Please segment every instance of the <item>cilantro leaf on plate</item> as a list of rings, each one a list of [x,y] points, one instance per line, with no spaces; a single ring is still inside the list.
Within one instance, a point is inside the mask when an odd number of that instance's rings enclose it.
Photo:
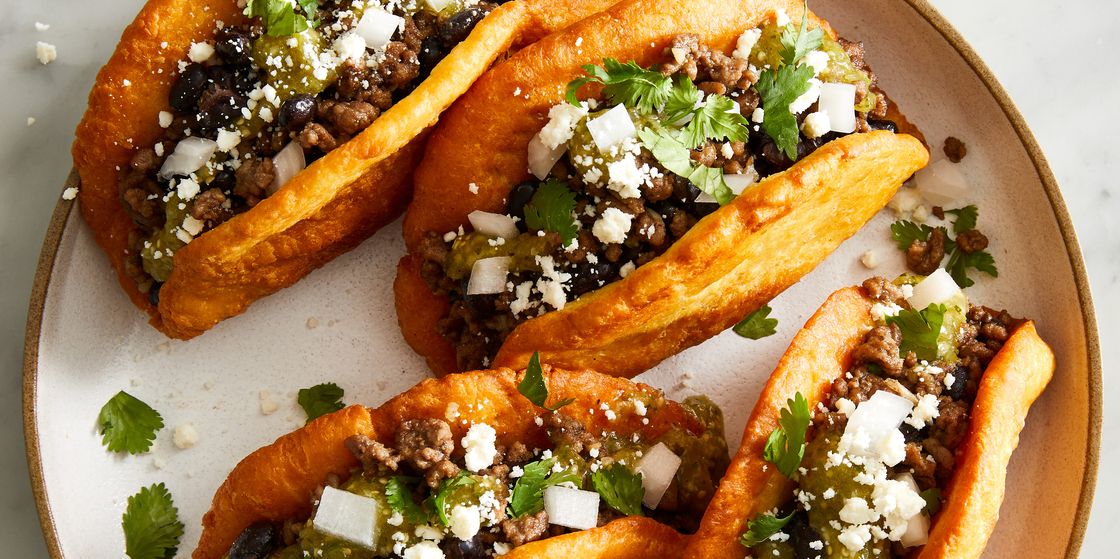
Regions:
[[[170,494],[163,482],[141,489],[138,493],[128,498],[127,507],[122,517],[122,527],[125,539],[125,553],[131,559],[169,559],[175,556],[185,526],[179,521],[177,511]]]
[[[573,213],[576,206],[576,196],[565,183],[556,179],[549,179],[536,190],[524,210],[526,226],[535,229],[560,233],[565,246],[578,236],[578,226]]]
[[[945,267],[958,285],[963,288],[972,286],[975,282],[967,274],[967,269],[972,268],[985,273],[993,277],[998,277],[998,271],[993,256],[986,251],[979,251],[971,253],[966,253],[960,250],[959,246],[954,245]]]
[[[929,235],[933,232],[934,228],[924,224],[920,224],[906,220],[900,220],[895,222],[890,226],[892,237],[901,251],[906,252],[915,240],[924,242],[929,240]]]
[[[307,423],[321,416],[341,409],[345,406],[341,401],[344,395],[344,390],[335,383],[323,383],[312,387],[298,390],[297,402],[304,410],[308,416]]]
[[[693,118],[682,131],[683,136],[682,140],[686,147],[694,149],[701,145],[708,139],[719,140],[746,141],[748,132],[748,122],[739,111],[738,105],[729,97],[714,94],[708,96],[702,105],[693,111]]]
[[[101,408],[98,418],[98,423],[102,438],[102,443],[110,452],[127,452],[131,454],[140,454],[149,450],[158,430],[164,427],[164,423],[159,413],[144,402],[121,390]]]
[[[808,31],[806,30],[808,9],[806,0],[804,4],[803,15],[799,29],[791,23],[786,25],[780,37],[780,41],[782,45],[781,55],[784,63],[788,65],[793,65],[805,55],[818,48],[822,45],[824,33],[819,27]]]
[[[687,179],[703,191],[714,197],[721,205],[730,202],[735,196],[724,181],[722,169],[708,167],[701,165],[693,166],[688,147],[667,130],[663,129],[658,131],[648,128],[638,129],[638,135],[642,143],[665,168],[674,173]]]
[[[938,353],[938,338],[940,334],[946,308],[944,304],[932,304],[921,310],[903,309],[899,311],[897,315],[884,317],[887,324],[897,324],[901,330],[900,355],[904,356],[912,350],[919,359],[930,361],[937,359]]]
[[[577,90],[587,83],[599,83],[603,85],[603,94],[612,104],[622,104],[648,114],[663,106],[669,97],[672,86],[670,78],[655,70],[643,68],[634,62],[622,63],[613,58],[605,58],[602,67],[591,64],[582,66],[588,75],[572,81],[567,85],[566,98],[571,104],[578,105]]]
[[[246,9],[246,14],[250,17],[258,17],[262,19],[266,30],[266,34],[274,37],[289,36],[305,31],[311,27],[307,17],[297,13],[294,6],[287,0],[251,0]],[[316,0],[299,0],[300,5],[306,12],[310,4],[314,4],[315,8],[307,15],[313,19],[318,7]]]
[[[617,511],[630,516],[642,516],[642,503],[644,492],[641,475],[622,464],[614,463],[607,467],[601,468],[593,473],[591,477],[593,488],[605,502],[609,506]]]
[[[975,229],[978,221],[978,208],[974,205],[969,205],[961,208],[945,210],[945,214],[951,214],[955,216],[953,227],[954,233],[959,233],[968,230]]]
[[[565,399],[551,406],[546,405],[548,397],[548,388],[544,380],[538,352],[534,352],[531,357],[522,380],[518,385],[518,391],[536,405],[554,412],[562,407],[574,402],[574,398]]]
[[[794,512],[783,518],[768,514],[760,514],[748,522],[748,531],[741,536],[740,543],[746,547],[753,547],[767,540],[786,526],[794,516]]]
[[[428,516],[421,506],[413,499],[412,487],[417,482],[416,478],[401,476],[392,476],[386,484],[385,491],[387,501],[392,511],[400,514],[410,523],[417,524],[427,522]]]
[[[733,331],[740,336],[754,340],[757,340],[775,334],[778,320],[773,318],[767,318],[772,310],[768,305],[765,305],[750,314],[733,327]]]
[[[797,146],[800,134],[796,117],[790,110],[790,105],[809,89],[809,81],[814,75],[813,67],[805,65],[798,66],[784,65],[777,69],[763,72],[756,84],[764,110],[762,128],[774,141],[778,148],[792,160],[797,160]]]
[[[806,444],[806,435],[811,419],[807,401],[801,393],[797,392],[793,398],[787,400],[787,407],[780,411],[779,426],[771,434],[764,449],[764,458],[775,465],[782,474],[790,479],[797,471],[804,455]]]
[[[553,457],[526,464],[523,469],[523,475],[516,480],[509,502],[508,511],[511,517],[517,518],[543,510],[543,492],[547,487],[561,483],[570,482],[580,486],[582,480],[578,474],[569,470],[552,471],[555,461]]]

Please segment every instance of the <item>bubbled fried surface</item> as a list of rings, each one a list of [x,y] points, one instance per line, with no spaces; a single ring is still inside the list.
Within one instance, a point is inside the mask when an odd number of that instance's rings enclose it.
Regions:
[[[499,446],[521,441],[530,447],[550,448],[546,421],[538,426],[535,419],[549,412],[534,405],[516,389],[524,373],[506,369],[461,374],[426,380],[375,409],[352,406],[320,418],[249,455],[237,465],[215,495],[210,511],[203,517],[203,532],[193,559],[219,559],[245,527],[261,519],[277,522],[310,514],[312,495],[330,473],[345,476],[358,462],[346,448],[344,440],[354,434],[363,434],[384,444],[392,444],[398,427],[407,419],[434,418],[449,421],[455,442],[461,439],[473,423],[486,423],[495,429]],[[643,440],[655,439],[675,426],[700,436],[704,425],[677,403],[663,399],[660,391],[647,385],[589,371],[564,371],[545,366],[543,376],[549,391],[548,405],[571,397],[575,401],[562,409],[565,415],[582,423],[590,432],[612,432],[629,436],[637,433]],[[559,542],[540,541],[518,556],[563,557],[563,549],[587,550],[578,556],[610,558],[645,557],[644,553],[679,552],[685,538],[666,526],[643,518],[564,536]],[[625,403],[635,397],[654,402],[644,417],[629,413]],[[612,422],[599,407],[603,402],[618,412]],[[461,460],[463,449],[457,448],[452,455]]]
[[[245,19],[234,0],[150,0],[126,29],[112,57],[99,74],[89,98],[89,108],[78,127],[72,155],[81,180],[80,197],[83,215],[109,259],[132,302],[150,314],[152,325],[171,337],[185,339],[198,335],[221,320],[242,313],[253,301],[295,283],[307,273],[352,247],[401,213],[411,193],[411,171],[419,161],[424,142],[423,134],[499,55],[531,42],[560,27],[611,4],[613,0],[515,0],[496,9],[432,71],[430,77],[355,138],[308,167],[276,193],[248,211],[197,238],[175,255],[175,270],[161,290],[158,309],[124,272],[129,234],[137,230],[117,196],[117,168],[125,168],[135,148],[151,145],[161,134],[157,114],[168,109],[167,97],[179,60],[183,59],[191,43],[211,39],[216,20],[237,24]]]
[[[739,541],[751,518],[787,503],[792,497],[794,484],[763,459],[763,450],[770,435],[779,425],[780,411],[798,391],[806,398],[810,411],[826,398],[832,382],[849,370],[852,352],[875,322],[869,313],[873,301],[858,288],[844,288],[831,295],[794,338],[763,389],[746,426],[740,446],[703,519],[700,529],[690,540],[684,556],[742,559],[748,551]],[[1055,362],[1049,347],[1039,338],[1030,320],[1019,326],[986,369],[973,408],[968,438],[957,449],[957,466],[942,496],[944,503],[939,514],[933,518],[929,541],[915,555],[922,558],[979,558],[997,521],[1004,491],[1007,466],[1030,407],[1051,378]]]

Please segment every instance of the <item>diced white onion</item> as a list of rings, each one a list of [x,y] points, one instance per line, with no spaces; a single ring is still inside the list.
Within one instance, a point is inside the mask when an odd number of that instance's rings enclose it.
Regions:
[[[936,205],[954,205],[967,199],[969,192],[969,188],[957,165],[947,160],[940,160],[915,173],[914,177],[918,188],[927,200]]]
[[[388,12],[376,5],[369,5],[365,10],[354,30],[365,39],[368,48],[381,49],[387,45],[396,31],[404,26],[404,19]]]
[[[273,157],[274,170],[275,174],[274,180],[267,189],[269,195],[273,194],[281,188],[306,166],[306,159],[302,147],[296,142],[291,142]]]
[[[596,527],[598,519],[598,511],[600,498],[599,493],[560,486],[550,486],[544,490],[543,496],[545,509],[550,523],[579,530],[590,529]]]
[[[961,294],[961,289],[945,269],[939,268],[913,287],[913,294],[907,299],[914,310],[922,310],[932,304],[939,304],[947,302]]]
[[[374,549],[377,538],[377,502],[371,498],[326,486],[323,490],[313,521],[314,528],[319,531],[368,549]]]
[[[532,138],[528,145],[528,159],[529,171],[540,180],[544,180],[549,174],[551,170],[567,150],[567,142],[562,142],[553,149],[549,149],[542,140],[539,133]]]
[[[605,113],[587,122],[588,129],[596,145],[600,151],[605,151],[627,138],[632,137],[636,134],[636,129],[632,120],[624,105],[617,105]]]
[[[850,416],[844,434],[847,438],[866,434],[868,444],[863,448],[851,448],[858,454],[864,454],[877,452],[881,449],[881,445],[891,437],[893,431],[897,431],[903,420],[910,414],[914,404],[907,399],[884,390],[878,390],[867,400],[861,402]]]
[[[476,260],[472,267],[471,275],[468,282],[467,295],[497,294],[503,291],[506,286],[506,280],[511,259],[510,257],[493,257]]]
[[[901,536],[900,543],[905,547],[914,547],[922,545],[928,542],[928,538],[930,525],[930,520],[926,513],[922,512],[910,518],[905,533]],[[920,493],[917,485],[912,475],[907,471],[896,476],[895,480],[905,483],[915,494]]]
[[[856,89],[854,85],[842,83],[823,83],[821,87],[820,95],[818,101],[818,110],[827,112],[830,120],[830,127],[832,131],[842,133],[853,133],[856,128],[855,101]]]
[[[433,11],[437,13],[442,12],[442,10],[450,4],[451,4],[451,0],[425,0],[425,2]]]
[[[208,162],[218,148],[217,141],[191,136],[180,140],[171,155],[166,158],[158,174],[160,178],[167,178],[177,175],[185,176],[198,170]]]
[[[475,231],[493,237],[499,237],[507,239],[511,239],[518,236],[519,232],[514,219],[507,215],[475,210],[468,214],[468,219]]]
[[[758,182],[759,176],[753,165],[746,167],[742,173],[738,174],[725,174],[724,178],[727,185],[732,192],[737,195],[741,194],[746,188]]]
[[[644,453],[636,467],[637,472],[641,474],[644,492],[643,504],[652,509],[656,509],[665,492],[673,480],[683,460],[662,443],[658,443]]]

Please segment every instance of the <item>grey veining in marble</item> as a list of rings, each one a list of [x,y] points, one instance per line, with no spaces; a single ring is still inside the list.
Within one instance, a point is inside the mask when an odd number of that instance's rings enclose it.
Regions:
[[[34,2],[3,0],[0,6],[0,130],[0,261],[0,405],[0,471],[0,540],[6,557],[46,557],[27,476],[20,413],[22,346],[28,298],[44,230],[70,166],[69,147],[73,130],[85,106],[85,97],[98,67],[108,57],[121,31],[141,4],[141,0],[40,0]],[[1120,362],[1120,347],[1115,343],[1120,330],[1120,187],[1109,175],[1120,163],[1116,129],[1120,126],[1120,65],[1115,57],[1115,25],[1120,19],[1120,4],[1112,0],[1073,0],[1066,2],[991,0],[932,0],[936,6],[976,48],[1008,90],[1038,138],[1063,189],[1084,252],[1095,297],[1105,369]],[[1120,527],[1120,479],[1106,474],[1120,462],[1120,412],[1107,404],[1120,396],[1120,388],[1106,377],[1104,427],[1097,495],[1082,556],[1091,557],[1115,556],[1114,534]],[[58,45],[59,59],[45,67],[35,60],[35,42],[40,40]],[[36,31],[35,21],[51,24],[47,31]]]

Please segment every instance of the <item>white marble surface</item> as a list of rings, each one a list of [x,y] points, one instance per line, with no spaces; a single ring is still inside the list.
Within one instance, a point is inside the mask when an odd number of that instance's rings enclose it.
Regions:
[[[0,157],[0,287],[0,447],[9,450],[0,454],[0,538],[7,557],[46,557],[30,490],[23,451],[20,406],[22,345],[28,298],[44,230],[70,165],[69,146],[73,129],[85,105],[85,96],[99,65],[108,57],[122,29],[142,0],[102,0],[95,11],[77,0],[41,0],[34,2],[1,1],[0,11]],[[1120,331],[1120,267],[1120,189],[1105,173],[1120,161],[1120,152],[1112,144],[1120,114],[1116,92],[1120,87],[1120,66],[1111,54],[1114,50],[1110,35],[1120,16],[1120,4],[1112,0],[1073,0],[1066,2],[991,0],[932,0],[976,48],[1015,99],[1045,151],[1063,191],[1081,241],[1095,294],[1105,368],[1120,362],[1120,348],[1113,342]],[[1115,555],[1111,536],[1120,525],[1120,480],[1102,474],[1083,554],[1086,558]],[[1101,473],[1109,472],[1120,460],[1119,412],[1108,404],[1120,388],[1106,380]],[[35,43],[38,39],[59,45],[59,60],[45,67],[35,61]],[[35,31],[36,20],[52,25],[48,31]],[[37,120],[28,127],[28,116]]]

